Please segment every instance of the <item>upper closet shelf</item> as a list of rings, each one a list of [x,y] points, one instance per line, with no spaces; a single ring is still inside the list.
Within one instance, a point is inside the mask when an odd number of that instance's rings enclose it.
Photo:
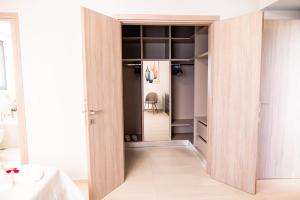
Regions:
[[[127,41],[137,41],[141,39],[141,37],[122,37],[122,40]]]
[[[172,66],[174,64],[189,65],[194,65],[194,58],[190,58],[192,59],[171,59]]]
[[[193,58],[183,59],[176,59],[172,58],[171,61],[180,61],[178,62],[183,61],[183,62],[186,61],[194,61],[194,59]]]
[[[193,34],[191,37],[173,37],[170,39],[174,42],[194,42],[195,40],[195,38]]]
[[[208,52],[206,52],[201,54],[195,57],[198,59],[207,59],[208,57]]]
[[[141,61],[141,59],[122,59],[123,62],[130,62]]]
[[[174,127],[193,127],[193,119],[174,119],[172,122],[171,126]]]
[[[146,42],[164,42],[169,40],[169,37],[143,37],[143,41]]]

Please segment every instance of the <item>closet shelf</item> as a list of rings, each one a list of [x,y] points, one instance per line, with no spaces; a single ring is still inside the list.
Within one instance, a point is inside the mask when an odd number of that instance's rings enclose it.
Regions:
[[[122,59],[123,62],[139,62],[137,61],[141,62],[141,59]]]
[[[193,127],[193,119],[174,119],[172,122],[171,126],[174,127]]]
[[[194,65],[194,58],[190,59],[171,59],[171,64],[175,64],[188,65]]]
[[[198,59],[207,59],[208,57],[208,52],[206,52],[201,54],[195,57]]]
[[[142,38],[144,42],[164,42],[169,40],[169,37],[144,37]]]
[[[181,62],[182,61],[183,62],[194,61],[194,58],[186,59],[173,59],[175,58],[171,59],[171,61],[177,62]]]
[[[122,40],[127,41],[136,41],[141,39],[141,37],[122,37]]]
[[[143,61],[169,61],[169,59],[167,58],[152,58],[154,59],[150,58],[144,58]]]
[[[195,36],[193,35],[190,37],[173,37],[171,38],[172,42],[194,42]]]

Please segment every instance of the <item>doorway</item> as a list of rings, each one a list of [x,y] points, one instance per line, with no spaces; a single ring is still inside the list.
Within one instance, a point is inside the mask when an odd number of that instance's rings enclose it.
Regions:
[[[209,20],[202,16],[147,16],[142,15],[124,16],[112,18],[91,10],[83,8],[83,31],[85,83],[86,121],[88,137],[89,173],[89,186],[91,199],[101,199],[124,182],[124,133],[122,87],[122,37],[122,25],[143,25],[209,26],[208,35],[212,36],[208,42],[208,46],[214,56],[210,56],[210,51],[195,56],[200,59],[208,56],[208,64],[213,67],[208,70],[207,91],[207,112],[209,116],[207,122],[208,128],[207,132],[201,131],[198,138],[207,136],[207,151],[207,172],[215,179],[239,189],[254,194],[255,192],[256,156],[251,152],[256,152],[257,142],[258,109],[259,99],[258,95],[259,81],[259,76],[254,79],[249,79],[247,74],[259,74],[260,66],[260,53],[262,21],[262,13],[258,12],[221,21]],[[149,51],[145,51],[148,47],[159,46],[167,40],[170,48],[170,43],[172,49],[172,35],[157,38],[141,35],[142,41],[147,40],[141,51],[145,54],[147,60],[140,61],[134,60],[133,66],[143,65],[145,61],[153,61],[153,57],[149,56]],[[158,100],[150,100],[142,95],[144,108],[152,103],[149,114],[155,115],[163,110],[166,114],[173,107],[168,105],[159,107],[159,99],[164,99],[160,102],[168,102],[166,95],[161,95],[162,98],[153,98]],[[152,84],[160,79],[156,75],[159,68],[156,63],[154,66],[148,66],[149,70],[144,72],[143,79]],[[189,61],[186,57],[172,57],[172,51],[167,51],[162,59],[171,58],[171,64],[180,58],[180,62]],[[141,38],[131,37],[127,39],[130,46],[137,46]],[[253,96],[249,99],[245,94],[239,96],[241,87],[248,88]],[[190,40],[190,38],[174,36],[173,40]],[[139,71],[137,67],[131,67],[131,76],[136,76],[134,70]],[[175,62],[174,68],[176,72],[180,69],[185,71]],[[174,120],[172,124],[183,124],[183,120]],[[247,141],[250,145],[239,145],[240,141]],[[230,162],[223,162],[224,158],[231,157]],[[186,44],[180,41],[174,46]],[[170,141],[158,141],[163,145]],[[197,118],[200,124],[204,118]],[[240,163],[248,163],[252,165],[241,165]],[[134,138],[131,140],[139,140],[139,136]],[[248,130],[243,127],[254,127]],[[246,36],[250,40],[243,40]],[[227,107],[222,106],[225,101]],[[126,51],[134,54],[135,51]],[[155,54],[160,51],[151,51]],[[222,53],[225,48],[227,53]],[[233,47],[228,49],[228,45]]]
[[[21,63],[18,22],[18,15],[14,13],[0,13],[0,164],[4,167],[14,167],[18,165],[28,163],[27,146],[27,141],[24,104],[23,89],[23,85]]]

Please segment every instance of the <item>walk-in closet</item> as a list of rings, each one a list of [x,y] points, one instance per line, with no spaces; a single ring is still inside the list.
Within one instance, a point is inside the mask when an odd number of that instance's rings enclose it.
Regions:
[[[86,67],[86,108],[89,112],[87,119],[91,180],[91,191],[95,191],[94,196],[101,197],[114,189],[124,181],[124,144],[127,148],[154,146],[184,146],[194,151],[201,159],[209,175],[216,180],[246,192],[255,194],[257,178],[294,178],[299,176],[299,152],[297,146],[299,142],[297,123],[299,106],[299,96],[295,89],[299,88],[297,52],[298,21],[294,20],[264,21],[262,11],[219,21],[217,17],[205,16],[121,15],[111,18],[85,8],[84,13],[84,40]],[[98,184],[97,179],[104,180],[102,184]],[[106,180],[115,180],[112,184]]]
[[[208,54],[208,26],[169,26],[147,25],[122,25],[123,86],[124,124],[124,136],[125,142],[148,141],[157,141],[188,140],[192,143],[204,154],[206,153],[207,130],[207,108]]]

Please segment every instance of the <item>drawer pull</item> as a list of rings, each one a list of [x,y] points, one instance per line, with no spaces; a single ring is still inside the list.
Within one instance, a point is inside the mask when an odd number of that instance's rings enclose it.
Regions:
[[[207,143],[207,141],[199,135],[198,136],[203,142]]]

